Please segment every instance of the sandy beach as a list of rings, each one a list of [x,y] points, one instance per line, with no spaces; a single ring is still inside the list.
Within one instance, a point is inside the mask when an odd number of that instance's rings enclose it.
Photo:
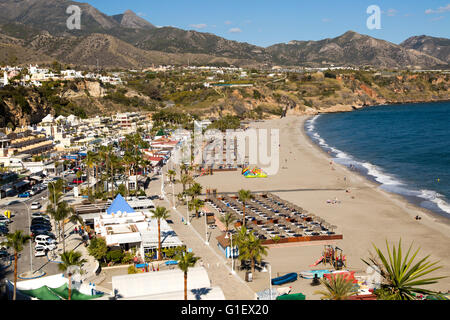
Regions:
[[[414,241],[414,248],[420,247],[419,258],[431,254],[431,261],[439,261],[442,268],[432,274],[436,276],[450,276],[450,226],[449,222],[425,210],[410,204],[401,197],[379,189],[377,184],[370,181],[343,166],[331,163],[332,159],[324,152],[310,141],[303,129],[307,116],[290,116],[286,118],[253,123],[250,127],[261,128],[278,128],[280,132],[280,168],[277,174],[264,179],[246,179],[238,172],[215,173],[211,176],[203,176],[196,179],[204,188],[216,188],[218,192],[237,192],[240,188],[248,189],[254,192],[269,191],[304,208],[338,227],[336,233],[343,235],[343,240],[336,241],[336,245],[343,249],[348,261],[348,269],[363,275],[367,267],[360,258],[368,259],[373,251],[372,243],[386,252],[386,241],[396,245],[401,237],[404,251]],[[311,244],[307,245],[278,248],[271,248],[266,259],[272,266],[272,277],[290,272],[299,272],[313,269],[309,265],[313,264],[321,255],[323,244]],[[311,280],[301,279],[289,285],[293,287],[293,292],[303,292],[309,298],[319,298],[312,293],[318,288],[309,286]],[[249,286],[256,292],[269,287],[269,274],[257,272]],[[445,292],[450,289],[450,277],[428,288]],[[339,204],[328,204],[327,200],[339,199]],[[314,269],[327,269],[331,267],[320,265]],[[423,220],[417,221],[413,218],[419,214]]]

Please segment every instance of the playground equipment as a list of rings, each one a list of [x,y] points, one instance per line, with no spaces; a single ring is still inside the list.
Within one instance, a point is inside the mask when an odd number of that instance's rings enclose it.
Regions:
[[[267,178],[267,175],[261,168],[255,167],[252,169],[249,168],[251,167],[244,167],[242,171],[242,175],[246,178]]]
[[[335,268],[336,270],[340,270],[347,267],[346,261],[346,257],[347,256],[343,255],[343,250],[337,247],[338,246],[329,245],[325,245],[324,248],[322,256],[313,264],[309,267],[314,267],[322,263],[326,265],[329,264]]]
[[[200,176],[207,175],[213,175],[213,169],[211,168],[201,168]]]

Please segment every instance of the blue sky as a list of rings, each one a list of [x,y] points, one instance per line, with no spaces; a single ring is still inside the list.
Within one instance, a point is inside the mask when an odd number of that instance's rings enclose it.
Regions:
[[[408,0],[317,0],[313,1],[295,0],[228,0],[224,1],[212,0],[128,0],[83,0],[109,15],[121,13],[129,9],[157,26],[171,26],[187,30],[193,30],[212,33],[230,39],[266,47],[273,44],[295,40],[316,40],[335,37],[349,30],[397,43],[401,42],[411,36],[424,34],[439,37],[450,38],[450,0],[434,0],[430,1]],[[365,12],[370,5],[378,5],[381,10],[381,30],[368,30],[366,23],[370,15]]]

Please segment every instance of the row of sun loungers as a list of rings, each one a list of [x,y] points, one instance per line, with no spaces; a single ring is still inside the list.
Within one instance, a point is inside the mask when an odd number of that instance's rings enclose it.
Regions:
[[[253,199],[246,204],[245,213],[246,226],[249,231],[253,231],[255,235],[262,239],[284,238],[308,236],[329,235],[335,234],[333,231],[336,227],[329,224],[321,218],[314,215],[301,208],[270,193],[260,195],[253,195]],[[226,195],[219,198],[213,197],[207,198],[211,205],[222,214],[229,212],[235,214],[242,225],[243,217],[243,203],[236,197],[231,197]]]

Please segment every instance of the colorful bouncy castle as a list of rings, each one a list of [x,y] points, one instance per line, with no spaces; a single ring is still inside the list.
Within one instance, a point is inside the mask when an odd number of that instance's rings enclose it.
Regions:
[[[257,167],[255,167],[252,169],[248,168],[250,167],[244,167],[242,171],[242,175],[246,178],[267,178],[267,174],[261,169]]]

